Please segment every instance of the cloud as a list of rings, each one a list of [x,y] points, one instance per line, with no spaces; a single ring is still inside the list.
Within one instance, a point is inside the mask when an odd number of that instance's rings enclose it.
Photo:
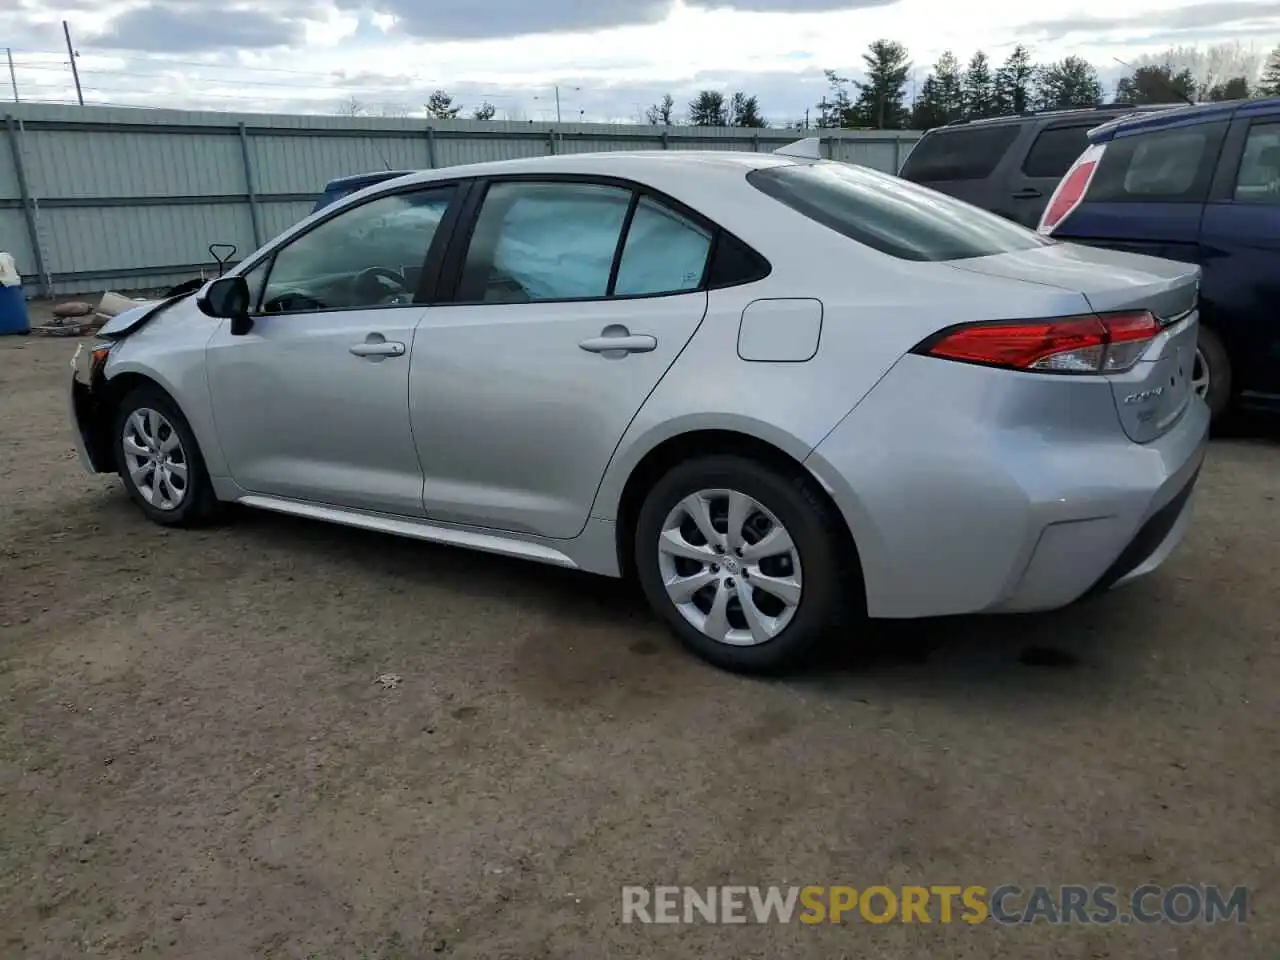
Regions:
[[[279,10],[230,6],[214,9],[209,4],[169,0],[132,8],[109,21],[105,29],[88,38],[96,47],[163,53],[182,53],[232,49],[259,49],[296,45],[304,40],[306,6],[273,5]]]
[[[379,0],[336,0],[344,9],[364,9],[395,17],[400,28],[416,37],[444,40],[468,40],[515,37],[533,34],[576,32],[654,24],[666,19],[675,5],[675,0],[485,0],[483,8],[478,8],[474,0]],[[726,9],[755,13],[813,13],[892,5],[899,0],[685,0],[686,7],[703,11]]]
[[[1105,17],[1085,15],[1033,21],[1019,26],[1016,31],[1022,35],[1036,35],[1047,41],[1055,41],[1077,33],[1096,33],[1130,29],[1157,29],[1170,32],[1210,29],[1217,30],[1225,25],[1245,21],[1274,21],[1280,14],[1280,1],[1250,2],[1246,0],[1211,0],[1207,2],[1182,7],[1147,10],[1123,17]]]

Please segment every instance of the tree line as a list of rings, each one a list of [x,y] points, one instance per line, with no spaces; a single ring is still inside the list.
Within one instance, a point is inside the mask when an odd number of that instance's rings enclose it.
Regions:
[[[999,65],[980,49],[964,64],[948,49],[936,60],[918,87],[912,79],[913,66],[904,44],[882,38],[871,43],[863,55],[864,77],[856,80],[825,70],[828,91],[816,106],[813,125],[819,128],[927,130],[951,122],[1042,110],[1091,107],[1104,102],[1105,92],[1095,65],[1073,55],[1050,63],[1035,63],[1029,49],[1019,44]],[[1182,46],[1139,60],[1116,85],[1113,101],[1133,105],[1236,100],[1257,96],[1280,96],[1280,45],[1260,64],[1260,57],[1237,42],[1209,46],[1207,50]],[[686,113],[678,117],[674,98],[668,93],[644,112],[649,125],[668,126],[682,123],[697,126],[766,128],[757,95],[704,88],[687,105]],[[423,109],[430,119],[457,119],[465,109],[441,88],[430,95]],[[491,120],[498,111],[485,101],[468,112],[471,119]],[[345,112],[358,116],[366,110],[353,99]],[[809,127],[809,116],[788,126]]]

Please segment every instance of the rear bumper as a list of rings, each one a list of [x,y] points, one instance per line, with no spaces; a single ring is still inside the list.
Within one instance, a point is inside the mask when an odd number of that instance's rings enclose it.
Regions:
[[[905,357],[805,462],[829,491],[850,525],[862,562],[868,611],[872,616],[897,618],[1054,609],[1154,570],[1171,554],[1187,528],[1194,487],[1207,445],[1209,413],[1202,401],[1195,399],[1166,433],[1147,444],[1134,443],[1121,429],[1108,382],[1018,374],[920,357]]]

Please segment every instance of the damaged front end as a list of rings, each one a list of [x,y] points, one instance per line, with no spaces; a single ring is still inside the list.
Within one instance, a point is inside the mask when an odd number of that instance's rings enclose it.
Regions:
[[[97,340],[79,344],[71,360],[70,403],[73,432],[77,452],[85,469],[93,474],[115,472],[115,455],[111,448],[109,424],[111,413],[107,383],[104,373],[105,366],[114,342]]]

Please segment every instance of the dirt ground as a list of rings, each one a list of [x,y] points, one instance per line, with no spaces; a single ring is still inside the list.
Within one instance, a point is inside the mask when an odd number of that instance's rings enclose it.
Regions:
[[[142,520],[113,478],[82,474],[66,425],[64,388],[73,340],[0,337],[0,955],[273,958],[942,958],[1273,958],[1280,955],[1280,601],[1280,430],[1262,421],[1212,444],[1187,541],[1161,572],[1131,587],[1052,615],[881,625],[865,636],[873,656],[836,653],[806,675],[767,683],[719,673],[682,652],[626,586],[569,572],[247,511],[210,532],[167,532]],[[623,884],[982,884],[1112,884],[1124,890],[1149,881],[1250,886],[1249,922],[1186,926],[927,924],[643,925],[620,922]],[[386,689],[374,679],[391,672],[402,682]]]

